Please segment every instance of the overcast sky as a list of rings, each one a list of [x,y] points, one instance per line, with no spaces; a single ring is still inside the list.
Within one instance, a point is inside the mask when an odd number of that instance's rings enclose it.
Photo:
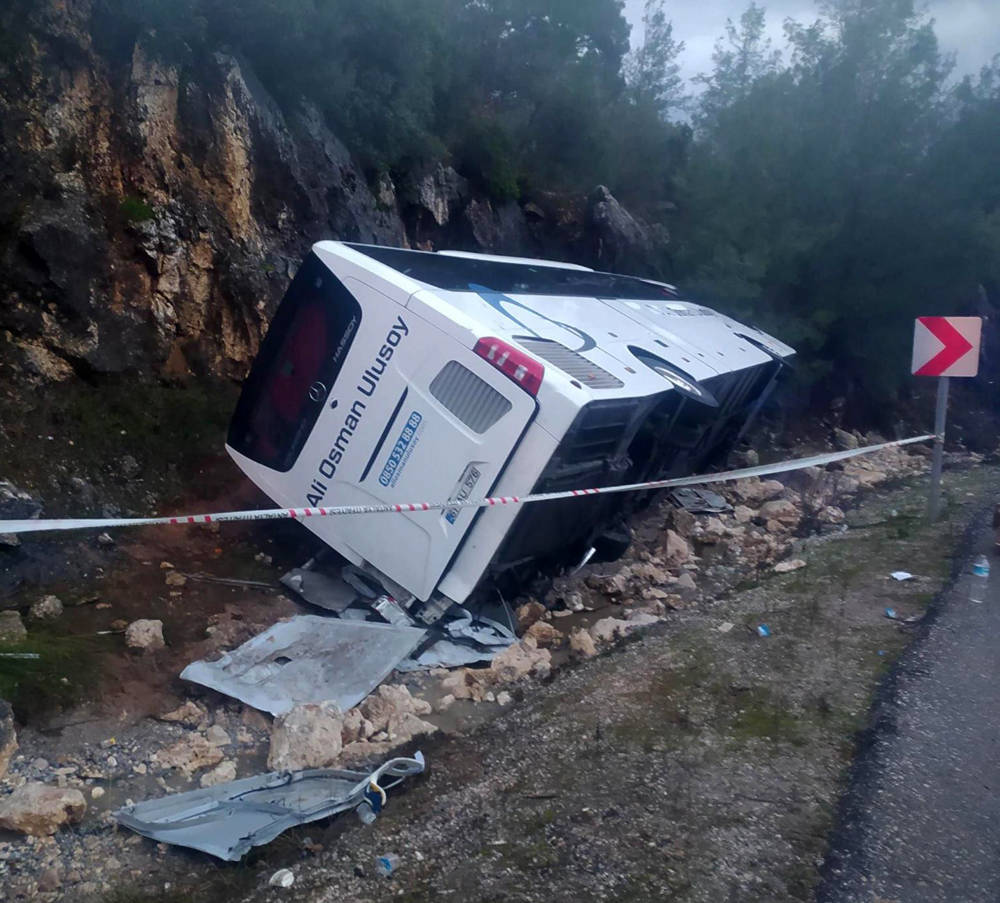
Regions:
[[[935,21],[935,29],[943,50],[957,53],[956,74],[974,73],[995,54],[1000,52],[1000,0],[931,0],[926,4]],[[674,22],[674,37],[685,42],[686,47],[681,59],[683,75],[688,78],[710,70],[712,53],[716,40],[723,32],[727,17],[737,20],[749,4],[747,0],[666,0],[667,16]],[[760,0],[767,13],[768,30],[776,47],[783,47],[782,22],[789,17],[807,23],[817,17],[816,3],[806,0]],[[643,0],[625,0],[626,15],[633,27],[632,42],[641,41]]]

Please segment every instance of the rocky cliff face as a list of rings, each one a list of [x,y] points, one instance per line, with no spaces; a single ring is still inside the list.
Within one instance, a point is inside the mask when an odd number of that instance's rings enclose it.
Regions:
[[[177,65],[150,49],[150,40],[141,38],[126,54],[103,52],[93,30],[90,0],[47,0],[34,6],[16,53],[4,53],[0,75],[0,380],[12,384],[112,373],[176,376],[210,374],[239,377],[252,359],[267,322],[299,260],[314,240],[336,238],[426,248],[450,247],[534,256],[547,255],[609,268],[651,271],[656,244],[665,240],[635,219],[601,186],[588,199],[548,196],[499,204],[477,193],[455,170],[439,164],[406,174],[395,183],[384,175],[373,186],[313,107],[280,108],[241,61],[223,52]]]

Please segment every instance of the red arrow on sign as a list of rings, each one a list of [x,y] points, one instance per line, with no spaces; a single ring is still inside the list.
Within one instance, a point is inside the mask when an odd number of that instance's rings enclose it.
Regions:
[[[939,376],[943,374],[975,347],[952,323],[948,317],[928,317],[918,317],[918,322],[930,332],[943,346],[938,352],[921,366],[913,371],[914,375]]]
[[[975,376],[979,371],[979,346],[983,325],[982,317],[917,317],[913,327],[913,362],[909,371],[916,376]]]

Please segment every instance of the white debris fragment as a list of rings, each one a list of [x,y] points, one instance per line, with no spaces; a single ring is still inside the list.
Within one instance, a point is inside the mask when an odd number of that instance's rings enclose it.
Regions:
[[[295,877],[293,873],[290,869],[285,868],[277,871],[272,875],[268,883],[272,887],[288,888],[294,885]]]

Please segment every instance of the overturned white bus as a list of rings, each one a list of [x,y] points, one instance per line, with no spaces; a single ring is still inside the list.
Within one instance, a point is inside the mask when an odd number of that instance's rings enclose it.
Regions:
[[[240,468],[279,505],[291,507],[450,500],[621,484],[689,474],[728,451],[784,370],[794,350],[758,330],[682,298],[671,285],[554,262],[453,252],[426,252],[328,241],[315,244],[279,306],[247,380],[232,421],[226,447]],[[623,508],[623,495],[512,507],[361,515],[302,521],[324,542],[376,580],[405,607],[429,620],[453,602],[462,604],[487,573],[552,556],[577,557],[599,539]]]

